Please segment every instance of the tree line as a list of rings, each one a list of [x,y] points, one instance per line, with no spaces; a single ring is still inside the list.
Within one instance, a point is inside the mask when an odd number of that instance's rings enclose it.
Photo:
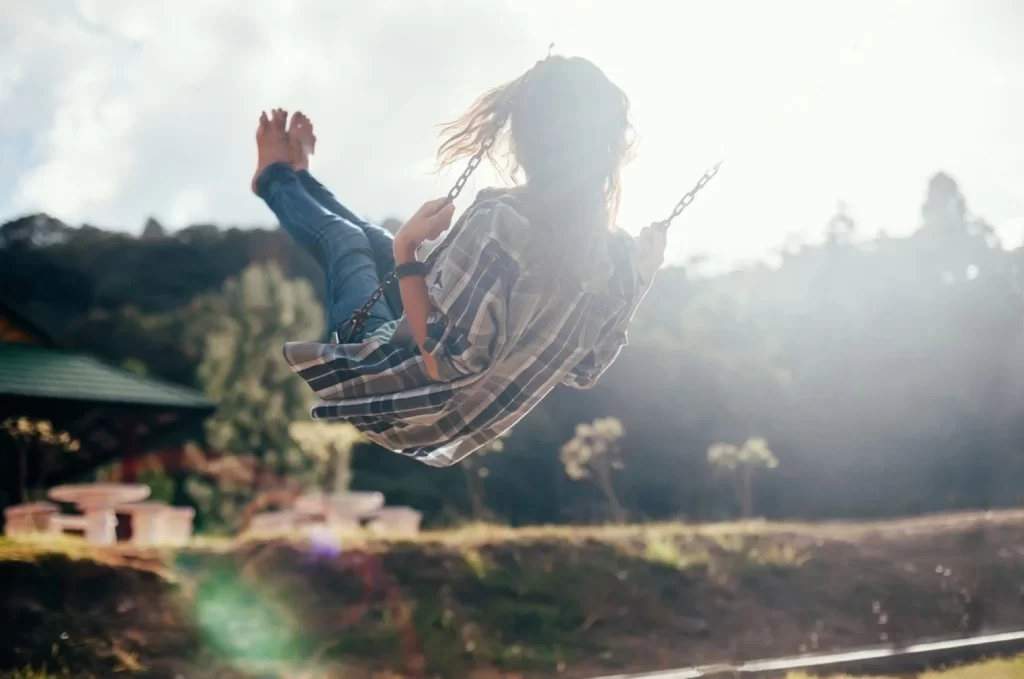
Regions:
[[[389,502],[417,506],[438,524],[473,517],[516,524],[674,518],[713,520],[755,512],[771,518],[877,517],[952,509],[1000,507],[1024,502],[1024,250],[1000,244],[991,225],[971,213],[955,180],[941,172],[928,181],[918,222],[907,236],[866,236],[843,211],[825,224],[819,241],[788,245],[773,264],[759,263],[711,277],[686,266],[662,269],[629,334],[630,344],[596,389],[586,392],[558,390],[488,452],[454,469],[435,470],[348,437],[344,430],[310,431],[302,424],[312,395],[280,360],[280,341],[319,336],[323,282],[317,266],[278,230],[193,226],[170,234],[151,219],[139,236],[68,225],[44,215],[27,216],[0,226],[0,291],[69,346],[139,371],[205,390],[222,405],[198,446],[259,463],[262,481],[243,475],[244,499],[283,483],[325,484],[324,477],[385,492]],[[196,462],[189,497],[209,499],[217,485]]]

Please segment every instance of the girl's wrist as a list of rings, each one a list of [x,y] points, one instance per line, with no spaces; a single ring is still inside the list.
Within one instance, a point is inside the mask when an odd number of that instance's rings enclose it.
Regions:
[[[397,264],[402,264],[417,261],[416,254],[421,244],[402,237],[400,233],[395,239],[393,243],[393,251],[395,258]]]

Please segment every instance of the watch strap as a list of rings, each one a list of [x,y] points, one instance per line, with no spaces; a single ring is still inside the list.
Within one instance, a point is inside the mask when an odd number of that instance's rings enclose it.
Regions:
[[[419,276],[426,277],[430,270],[430,266],[426,262],[420,261],[415,261],[397,265],[394,270],[395,274],[398,279],[414,276]]]

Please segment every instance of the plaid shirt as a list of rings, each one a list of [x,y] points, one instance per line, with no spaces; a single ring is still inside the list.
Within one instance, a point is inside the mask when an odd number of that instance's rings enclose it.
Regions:
[[[345,419],[369,439],[386,448],[437,467],[452,465],[512,427],[560,383],[583,390],[593,386],[627,342],[626,329],[651,282],[657,265],[640,261],[634,239],[620,231],[609,233],[589,276],[554,279],[529,263],[541,261],[542,244],[509,195],[483,194],[453,227],[451,234],[429,256],[428,290],[435,310],[428,319],[428,341],[423,348],[437,359],[442,380],[431,379],[404,317],[375,331],[358,344],[287,343],[284,348],[285,359],[324,401],[312,410],[313,419]]]

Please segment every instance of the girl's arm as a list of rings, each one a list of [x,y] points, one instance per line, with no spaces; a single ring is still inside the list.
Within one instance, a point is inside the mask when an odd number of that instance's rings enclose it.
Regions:
[[[481,373],[489,367],[506,340],[508,315],[507,300],[517,280],[522,266],[516,253],[508,250],[493,237],[499,222],[506,228],[528,228],[526,221],[507,206],[478,204],[466,212],[464,225],[444,246],[445,252],[434,264],[429,281],[420,276],[403,276],[400,280],[400,292],[405,310],[405,322],[424,359],[424,368],[430,378],[438,381]],[[395,237],[394,249],[397,265],[414,263],[416,250],[424,241],[438,238],[450,225],[454,207],[441,199],[427,204],[399,230]]]
[[[433,380],[440,380],[437,359],[424,348],[427,338],[427,323],[429,315],[434,311],[429,295],[426,280],[420,276],[408,276],[399,279],[400,293],[407,321],[415,341],[424,359],[427,373]],[[399,265],[416,261],[416,253],[421,244],[407,237],[403,238],[400,231],[394,242],[395,263]]]

